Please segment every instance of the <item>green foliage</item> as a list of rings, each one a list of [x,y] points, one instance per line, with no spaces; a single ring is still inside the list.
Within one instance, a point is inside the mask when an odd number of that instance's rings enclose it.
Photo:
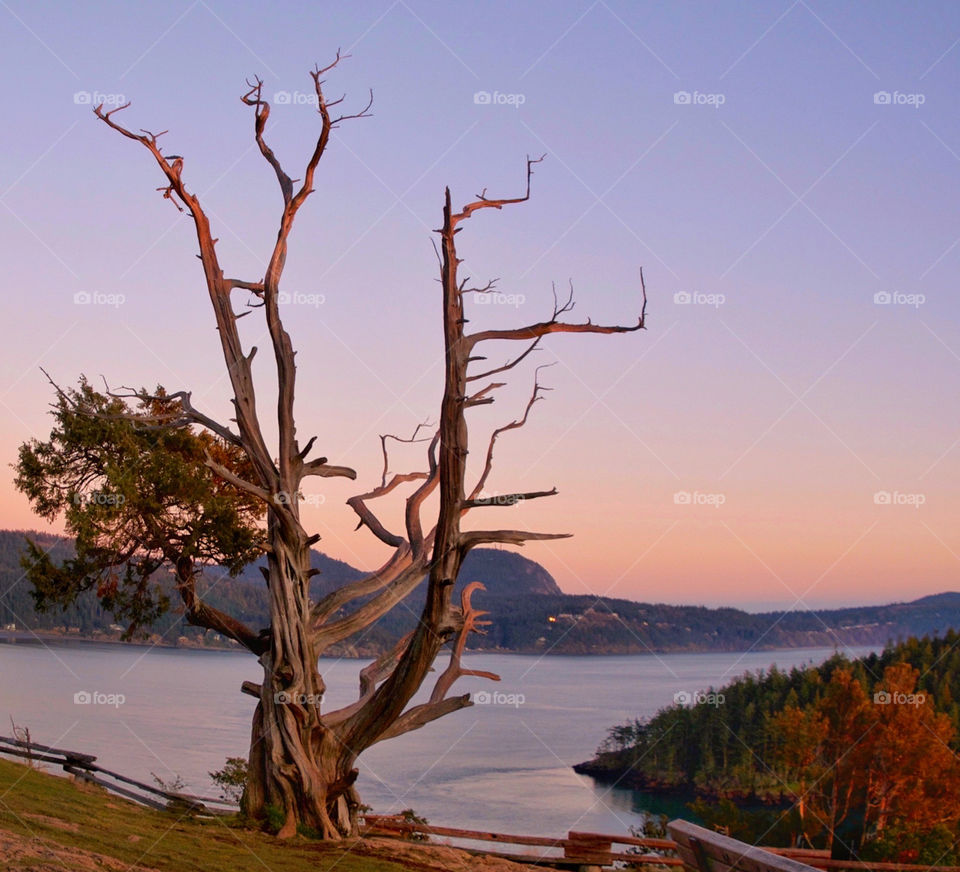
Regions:
[[[154,781],[160,789],[168,793],[178,793],[183,791],[187,784],[179,773],[174,773],[171,777],[165,778],[159,776],[155,773],[151,771],[151,775]]]
[[[246,783],[248,768],[248,760],[243,757],[228,757],[220,770],[208,773],[213,782],[220,788],[222,800],[239,805]]]
[[[127,625],[127,638],[153,623],[170,608],[169,593],[157,581],[161,567],[179,567],[190,574],[194,565],[217,563],[235,574],[260,554],[262,507],[209,470],[208,458],[241,475],[249,473],[243,453],[230,443],[183,425],[179,400],[167,398],[160,387],[153,396],[140,390],[132,407],[125,400],[99,393],[82,377],[78,388],[58,390],[52,413],[55,422],[48,441],[33,439],[20,446],[16,469],[15,486],[26,494],[37,514],[51,522],[62,516],[67,532],[75,538],[73,554],[55,556],[37,540],[30,540],[22,562],[30,582],[37,611],[72,605],[83,592],[94,591],[100,604]]]
[[[274,803],[264,805],[264,810],[265,818],[264,827],[266,831],[274,835],[280,832],[286,821],[286,816],[282,808],[278,805]]]
[[[929,856],[925,862],[942,864],[929,844],[950,852],[960,820],[960,770],[954,758],[960,744],[960,634],[951,631],[938,638],[912,639],[852,662],[837,654],[822,665],[744,675],[695,705],[671,705],[647,721],[637,719],[611,728],[586,772],[618,779],[640,789],[691,792],[701,797],[690,808],[708,824],[749,842],[788,845],[799,839],[820,845],[862,838],[874,859]],[[899,836],[904,832],[929,835],[929,842]],[[915,702],[891,703],[891,693]]]
[[[936,711],[945,713],[960,733],[960,707],[954,701],[960,698],[960,634],[951,630],[941,637],[910,640],[853,662],[838,653],[821,665],[795,668],[788,672],[776,669],[743,676],[717,691],[723,696],[723,704],[674,705],[661,710],[647,721],[637,719],[611,728],[598,750],[598,760],[618,769],[632,768],[635,785],[695,790],[706,795],[779,799],[784,790],[781,780],[770,768],[778,740],[770,717],[790,706],[804,709],[820,701],[836,669],[849,668],[871,698],[887,666],[904,661],[920,671],[919,690],[932,699]]]
[[[690,810],[703,821],[705,826],[727,834],[734,838],[753,844],[778,845],[789,845],[800,828],[798,812],[792,808],[786,811],[776,808],[760,808],[746,809],[739,806],[729,799],[721,799],[717,801],[709,801],[699,798],[690,804]]]
[[[668,814],[656,814],[647,813],[641,825],[630,825],[629,830],[630,834],[636,838],[653,839],[671,839],[670,835],[667,829],[669,818]],[[634,846],[627,849],[626,853],[649,856],[655,855],[662,857],[677,857],[675,850],[645,846]],[[669,866],[654,866],[649,867],[667,870]]]
[[[408,808],[399,812],[399,816],[405,823],[414,824],[420,826],[426,826],[430,823],[426,818],[417,814],[413,808]],[[429,841],[429,835],[422,833],[413,833],[406,837],[413,841]]]
[[[862,860],[918,864],[918,868],[933,866],[953,866],[960,865],[960,843],[957,839],[957,834],[947,825],[941,824],[930,830],[922,831],[909,825],[895,824],[887,828],[880,838],[867,842],[860,853]]]

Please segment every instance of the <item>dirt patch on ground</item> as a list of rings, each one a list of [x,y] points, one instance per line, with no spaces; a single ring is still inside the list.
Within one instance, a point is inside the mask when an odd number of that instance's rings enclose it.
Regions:
[[[414,842],[388,838],[369,838],[356,841],[348,850],[355,855],[373,857],[401,864],[408,869],[423,872],[497,872],[542,872],[544,868],[484,855],[474,855],[463,850],[439,844]]]
[[[65,821],[55,818],[40,814],[23,813],[22,817],[28,820],[30,820],[60,829],[72,832],[78,832],[80,828],[78,823]]]
[[[67,848],[40,838],[23,836],[0,829],[0,857],[12,867],[39,872],[104,872],[157,872],[149,867],[133,866],[111,857],[75,848]],[[40,815],[28,815],[32,818],[41,818],[52,825],[63,824]]]

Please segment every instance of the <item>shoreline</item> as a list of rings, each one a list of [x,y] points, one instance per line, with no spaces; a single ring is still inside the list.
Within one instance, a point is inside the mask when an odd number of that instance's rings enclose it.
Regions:
[[[594,759],[575,764],[571,768],[575,773],[591,778],[600,785],[634,791],[657,797],[686,801],[701,799],[713,802],[727,800],[742,808],[788,808],[792,803],[782,795],[762,796],[754,793],[748,794],[741,792],[723,792],[699,789],[693,783],[671,784],[647,780],[637,773],[633,766],[605,766],[595,757]]]
[[[247,650],[238,644],[213,644],[209,645],[185,644],[175,641],[140,639],[126,641],[116,637],[90,636],[43,631],[19,630],[2,630],[0,634],[0,644],[55,645],[103,645],[139,648],[162,648],[166,650],[200,651],[247,654]],[[839,652],[850,646],[805,645],[736,649],[668,649],[637,652],[613,652],[575,653],[556,651],[531,651],[519,649],[467,649],[465,653],[470,656],[484,656],[505,655],[536,658],[550,657],[591,658],[606,657],[629,658],[663,655],[688,655],[697,656],[727,654],[765,653],[832,650]],[[353,652],[343,651],[326,654],[319,659],[348,659],[365,660],[379,655],[376,651]],[[864,645],[855,647],[883,649],[883,645]]]

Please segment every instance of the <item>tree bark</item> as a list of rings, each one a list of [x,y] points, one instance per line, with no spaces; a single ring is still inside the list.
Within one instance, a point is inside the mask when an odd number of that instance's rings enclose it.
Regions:
[[[251,788],[243,806],[247,814],[263,818],[271,806],[284,815],[278,836],[292,837],[302,825],[330,840],[352,833],[349,807],[344,795],[356,778],[352,755],[346,754],[335,732],[322,723],[322,704],[325,685],[319,670],[309,598],[310,552],[306,536],[287,507],[283,506],[271,513],[267,581],[269,590],[272,628],[269,649],[260,656],[264,677],[251,735]]]

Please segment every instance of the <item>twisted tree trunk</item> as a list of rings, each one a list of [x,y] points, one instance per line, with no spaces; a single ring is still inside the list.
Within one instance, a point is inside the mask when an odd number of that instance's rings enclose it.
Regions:
[[[280,817],[279,835],[292,836],[303,826],[330,840],[357,833],[356,758],[373,743],[405,733],[471,704],[469,696],[447,696],[452,684],[463,674],[498,680],[496,675],[464,669],[461,662],[467,635],[483,623],[469,601],[478,584],[465,588],[459,609],[451,603],[453,587],[469,549],[484,543],[522,544],[527,541],[557,539],[568,535],[505,529],[461,531],[460,520],[469,511],[555,495],[557,489],[513,494],[494,502],[484,496],[498,436],[523,425],[543,389],[537,380],[522,417],[492,431],[481,473],[468,492],[466,485],[468,444],[467,409],[494,402],[493,394],[505,383],[489,379],[517,367],[549,333],[625,334],[644,328],[646,293],[637,323],[629,326],[565,322],[559,317],[573,308],[572,294],[563,304],[555,298],[550,318],[521,328],[465,333],[464,295],[491,293],[494,283],[474,289],[458,278],[457,226],[478,211],[528,201],[533,164],[539,161],[527,159],[526,194],[512,199],[488,199],[484,193],[456,213],[446,190],[440,250],[445,377],[439,424],[432,438],[418,439],[422,424],[406,442],[428,441],[426,470],[390,475],[386,435],[382,436],[383,472],[380,485],[347,501],[365,527],[394,553],[381,568],[312,604],[310,597],[310,549],[320,536],[308,536],[300,523],[298,501],[301,482],[307,476],[357,477],[351,468],[329,465],[325,456],[307,461],[315,436],[301,450],[294,421],[295,353],[279,312],[279,287],[287,252],[287,240],[297,212],[312,191],[315,171],[333,130],[342,120],[366,116],[368,107],[356,114],[332,118],[329,109],[342,101],[326,102],[321,76],[338,63],[340,54],[330,66],[312,71],[322,129],[297,190],[263,137],[270,110],[258,79],[242,99],[254,112],[256,144],[276,175],[283,198],[278,237],[261,281],[224,278],[206,214],[182,180],[183,158],[164,157],[153,133],[136,134],[111,119],[119,109],[93,111],[111,128],[148,148],[166,177],[164,195],[188,212],[195,225],[205,279],[232,388],[236,431],[193,408],[187,391],[175,395],[183,408],[180,423],[204,427],[247,456],[251,472],[246,479],[209,456],[205,465],[226,483],[261,501],[267,513],[266,549],[270,628],[258,633],[202,604],[188,578],[181,588],[190,615],[203,626],[219,627],[258,656],[264,674],[259,687],[245,682],[244,691],[256,697],[243,808],[252,818]],[[318,670],[318,657],[330,646],[369,626],[420,585],[427,576],[426,603],[415,630],[361,671],[358,700],[336,711],[323,711],[324,680]],[[256,308],[263,310],[276,365],[278,444],[274,452],[263,438],[252,373],[255,346],[245,353],[236,323],[230,294],[237,288],[254,294]],[[491,340],[528,342],[526,350],[502,366],[469,374],[470,364],[487,359],[475,351],[478,344]],[[369,504],[414,481],[418,484],[406,499],[402,533],[391,531]],[[428,702],[410,706],[444,645],[452,642],[449,666],[438,676]],[[439,490],[439,508],[435,523],[425,525],[420,512],[434,490]]]

